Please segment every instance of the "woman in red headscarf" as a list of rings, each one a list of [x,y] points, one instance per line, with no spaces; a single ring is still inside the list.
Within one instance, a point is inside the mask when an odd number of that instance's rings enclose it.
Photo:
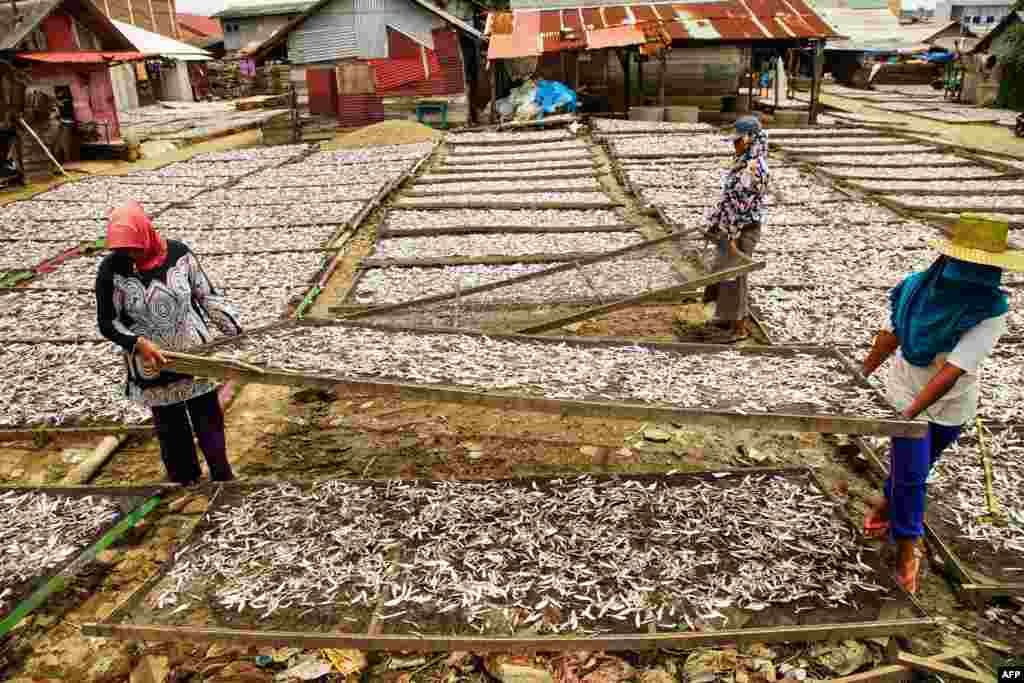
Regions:
[[[226,452],[223,416],[215,386],[187,375],[161,370],[166,361],[160,349],[185,350],[212,340],[211,323],[229,337],[241,333],[237,311],[214,289],[195,256],[185,244],[161,237],[140,205],[132,201],[112,212],[107,229],[107,246],[114,251],[100,265],[96,283],[98,325],[102,334],[125,350],[128,373],[126,395],[151,409],[160,443],[161,456],[171,481],[185,485],[196,483],[202,475],[192,435],[201,447],[213,480],[224,481],[234,478]]]

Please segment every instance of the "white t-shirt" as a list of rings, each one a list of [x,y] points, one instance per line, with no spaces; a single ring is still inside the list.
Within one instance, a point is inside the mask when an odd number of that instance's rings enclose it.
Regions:
[[[974,420],[977,412],[978,394],[978,370],[981,364],[991,353],[999,339],[1007,330],[1007,314],[984,320],[965,333],[950,353],[937,355],[928,367],[923,368],[912,365],[904,358],[900,349],[894,353],[889,370],[887,387],[889,401],[900,411],[909,407],[924,388],[947,362],[965,371],[948,392],[918,417],[944,426],[958,426]],[[883,329],[893,333],[891,321],[887,320]]]

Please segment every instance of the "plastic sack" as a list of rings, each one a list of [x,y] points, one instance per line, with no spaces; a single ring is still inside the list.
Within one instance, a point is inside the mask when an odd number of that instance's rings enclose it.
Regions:
[[[506,117],[510,116],[514,113],[516,108],[510,98],[507,97],[497,100],[496,105],[496,110],[502,117]]]
[[[558,111],[575,112],[577,108],[577,97],[575,92],[560,82],[542,80],[537,82],[535,102],[545,114],[552,114]]]

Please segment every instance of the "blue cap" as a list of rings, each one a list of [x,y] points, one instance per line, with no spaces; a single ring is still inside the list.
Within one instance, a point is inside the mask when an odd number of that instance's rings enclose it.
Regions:
[[[758,133],[761,129],[760,121],[754,116],[745,116],[735,121],[735,130],[738,135],[752,135]]]

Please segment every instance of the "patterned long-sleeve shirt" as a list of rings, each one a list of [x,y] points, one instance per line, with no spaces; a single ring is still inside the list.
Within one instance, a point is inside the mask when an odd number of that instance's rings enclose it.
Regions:
[[[767,160],[768,156],[768,138],[762,130],[754,135],[749,148],[734,161],[733,165],[723,179],[723,196],[719,203],[708,211],[706,218],[710,228],[725,235],[731,240],[736,239],[744,226],[763,223],[763,203],[768,190],[770,177]]]
[[[101,262],[96,282],[97,316],[100,332],[126,352],[127,396],[149,407],[173,404],[213,390],[215,385],[182,374],[164,371],[152,378],[145,377],[127,360],[139,337],[145,337],[161,348],[173,351],[182,351],[212,340],[211,324],[230,337],[242,332],[237,310],[225,301],[211,283],[196,257],[184,243],[168,239],[168,254],[162,265],[150,271],[138,272],[129,257],[115,252]]]

